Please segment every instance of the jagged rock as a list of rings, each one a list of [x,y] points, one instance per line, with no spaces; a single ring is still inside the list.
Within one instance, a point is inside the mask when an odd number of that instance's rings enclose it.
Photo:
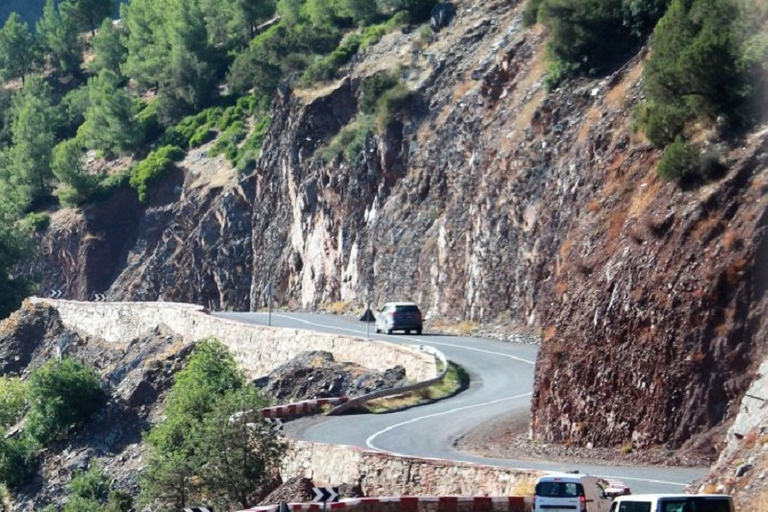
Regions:
[[[269,375],[256,380],[254,384],[270,396],[283,403],[308,399],[360,395],[384,388],[396,387],[404,384],[405,370],[400,366],[387,370],[383,373],[365,369],[349,363],[337,363],[331,353],[324,351],[307,351],[272,371]]]
[[[282,502],[311,502],[314,495],[313,490],[314,485],[311,479],[303,477],[294,477],[289,479],[258,503],[262,505],[274,504]]]
[[[66,329],[61,322],[58,312],[54,309],[43,305],[34,305],[26,301],[20,309],[0,323],[0,375],[12,375],[19,376],[28,371],[29,367],[37,366],[44,360],[58,355],[60,347],[72,347],[78,345],[81,341],[80,337],[75,333]]]

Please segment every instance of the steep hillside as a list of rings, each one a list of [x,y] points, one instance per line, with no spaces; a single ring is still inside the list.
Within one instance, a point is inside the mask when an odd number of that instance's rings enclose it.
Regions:
[[[765,238],[768,134],[762,131],[727,143],[715,133],[699,135],[729,168],[724,180],[687,192],[655,176],[659,152],[632,129],[631,109],[641,99],[642,53],[606,78],[570,82],[549,94],[544,87],[545,52],[542,28],[523,29],[520,4],[503,0],[461,0],[451,24],[430,38],[421,31],[389,34],[355,60],[344,79],[310,91],[283,83],[273,101],[270,126],[256,170],[240,177],[222,160],[207,160],[204,151],[192,151],[171,181],[146,206],[120,199],[55,219],[44,243],[47,255],[39,265],[46,289],[63,289],[66,297],[83,299],[104,291],[111,300],[173,300],[199,303],[214,309],[256,309],[266,283],[274,282],[280,306],[309,308],[340,301],[356,305],[399,298],[417,300],[432,319],[461,319],[482,323],[511,322],[541,331],[543,343],[537,374],[531,426],[534,438],[587,446],[691,448],[713,458],[765,351],[765,277],[759,264],[766,251]],[[358,114],[364,80],[382,69],[400,75],[412,93],[389,120],[381,137],[369,136],[353,162],[339,156],[326,162],[317,155]]]

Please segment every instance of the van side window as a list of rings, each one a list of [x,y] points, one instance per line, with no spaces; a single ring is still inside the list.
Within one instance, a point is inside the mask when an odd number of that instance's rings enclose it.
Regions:
[[[631,501],[620,502],[619,507],[617,512],[650,512],[651,508],[651,502]]]

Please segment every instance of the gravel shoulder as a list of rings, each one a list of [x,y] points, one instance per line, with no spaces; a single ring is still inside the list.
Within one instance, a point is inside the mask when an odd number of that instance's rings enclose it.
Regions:
[[[500,416],[475,428],[457,440],[455,446],[459,451],[487,457],[527,460],[536,460],[557,461],[576,464],[587,463],[601,465],[628,466],[669,466],[692,467],[709,467],[714,462],[710,457],[688,451],[654,448],[623,453],[618,447],[600,448],[592,448],[550,444],[529,440],[529,430],[530,416],[510,415]]]

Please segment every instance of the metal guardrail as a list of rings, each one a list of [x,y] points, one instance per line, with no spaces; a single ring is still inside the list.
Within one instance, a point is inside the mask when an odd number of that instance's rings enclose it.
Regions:
[[[446,376],[448,369],[448,361],[444,354],[433,347],[423,345],[419,345],[418,349],[431,354],[442,363],[443,369],[436,377],[404,386],[379,390],[363,395],[356,397],[352,397],[345,403],[338,405],[328,412],[328,415],[332,415],[339,414],[351,409],[359,407],[369,401],[386,397],[394,396],[427,388],[442,381]]]

